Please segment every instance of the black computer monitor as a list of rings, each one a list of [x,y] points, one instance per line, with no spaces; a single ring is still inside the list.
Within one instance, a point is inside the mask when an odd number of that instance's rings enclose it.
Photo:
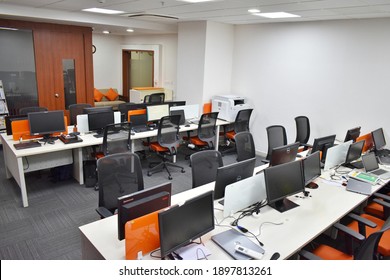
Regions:
[[[118,198],[118,239],[122,241],[125,237],[125,224],[129,221],[158,210],[162,209],[171,205],[171,201],[172,187],[171,183],[163,183],[163,184],[127,195]]]
[[[166,101],[162,104],[167,104],[170,106],[168,107],[180,106],[184,106],[186,105],[186,101]]]
[[[145,114],[139,114],[135,115],[131,115],[129,121],[131,122],[131,126],[133,127],[146,126],[147,124],[147,115]]]
[[[64,117],[64,112],[61,110],[56,110],[54,111],[48,111],[36,112],[28,113],[28,118],[30,131],[30,135],[42,135],[45,142],[50,139],[53,133],[60,133],[66,131]]]
[[[374,144],[375,151],[378,151],[382,149],[386,146],[386,142],[383,130],[382,127],[371,132],[372,137]]]
[[[293,162],[285,163],[280,165],[269,167],[264,170],[266,191],[267,195],[268,205],[280,212],[283,212],[299,206],[299,205],[287,199],[287,197],[295,194],[304,191],[304,179],[301,161],[291,161]]]
[[[363,140],[351,144],[348,149],[345,164],[344,162],[344,166],[345,166],[353,168],[359,168],[357,169],[363,168],[363,165],[361,159],[360,161],[356,161],[361,158],[363,148],[365,143],[365,140]]]
[[[23,115],[17,115],[5,116],[5,120],[6,132],[7,135],[12,135],[12,122],[18,120],[28,120],[28,118],[27,114]]]
[[[93,131],[98,133],[96,134],[102,134],[106,126],[114,123],[114,112],[112,111],[108,111],[106,112],[100,112],[88,113],[88,121],[89,131]]]
[[[289,162],[295,160],[298,152],[298,149],[300,144],[301,143],[298,142],[274,148],[272,150],[269,166],[273,166]]]
[[[352,140],[354,142],[356,142],[356,140],[359,136],[360,134],[361,128],[360,126],[358,127],[352,128],[347,131],[344,141],[345,142]]]
[[[321,175],[321,171],[320,152],[318,151],[312,154],[311,154],[302,160],[304,177],[305,183],[305,187],[313,189],[318,188],[318,184],[317,184],[312,181]]]
[[[214,214],[213,191],[208,192],[186,201],[185,203],[179,206],[174,206],[167,210],[161,211],[158,215],[159,224],[160,242],[161,258],[164,258],[178,249],[189,244],[198,238],[214,229]]]
[[[238,162],[228,165],[220,167],[217,170],[214,192],[214,199],[219,199],[224,197],[225,191],[226,186],[233,183],[238,181],[249,177],[253,175],[256,159],[256,158],[249,159]]]
[[[170,110],[170,115],[179,115],[180,117],[179,125],[184,125],[186,120],[185,118],[185,114],[184,110],[172,110],[171,112]]]
[[[161,118],[170,115],[169,109],[169,105],[167,104],[161,104],[157,105],[148,105],[146,108],[147,112],[148,122],[153,122],[160,121]]]
[[[142,103],[123,103],[118,106],[118,110],[120,111],[121,115],[121,119],[123,122],[127,120],[128,118],[128,111],[142,109],[146,109],[146,104]]]
[[[311,153],[313,153],[317,151],[321,151],[322,153],[321,162],[325,162],[326,155],[327,149],[333,146],[335,141],[336,135],[331,135],[327,136],[318,138],[315,138],[314,141],[311,151]]]
[[[102,106],[98,107],[89,107],[83,108],[83,113],[86,114],[92,113],[109,112],[113,112],[113,108],[110,106]]]

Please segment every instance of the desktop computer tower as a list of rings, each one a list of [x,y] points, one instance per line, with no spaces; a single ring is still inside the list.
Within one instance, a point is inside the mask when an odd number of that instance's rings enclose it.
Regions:
[[[97,160],[86,160],[88,161],[84,161],[83,167],[84,177],[85,186],[88,188],[96,187],[95,186],[97,182],[96,161]]]

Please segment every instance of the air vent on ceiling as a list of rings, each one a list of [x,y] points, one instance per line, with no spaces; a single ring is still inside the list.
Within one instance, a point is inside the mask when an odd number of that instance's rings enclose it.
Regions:
[[[176,17],[168,15],[159,14],[143,13],[135,13],[133,14],[124,14],[121,16],[125,16],[131,18],[137,18],[148,19],[146,18],[153,19],[161,19],[174,20],[178,20],[178,17]]]

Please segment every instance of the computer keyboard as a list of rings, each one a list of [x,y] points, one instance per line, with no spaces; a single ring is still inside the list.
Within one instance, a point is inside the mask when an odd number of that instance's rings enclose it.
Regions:
[[[14,144],[15,149],[19,150],[22,149],[26,149],[36,147],[40,147],[41,145],[42,144],[37,141],[30,141],[26,142],[23,142]]]
[[[390,150],[386,149],[384,149],[376,151],[378,157],[386,157],[390,155]]]

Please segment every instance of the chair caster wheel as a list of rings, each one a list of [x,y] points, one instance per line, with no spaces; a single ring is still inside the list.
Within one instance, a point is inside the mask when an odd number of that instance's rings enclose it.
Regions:
[[[171,180],[172,180],[172,176],[169,176],[168,179]]]
[[[147,176],[151,177],[149,176],[153,175],[149,172],[147,174]]]
[[[185,173],[185,170],[181,170],[181,173]]]

